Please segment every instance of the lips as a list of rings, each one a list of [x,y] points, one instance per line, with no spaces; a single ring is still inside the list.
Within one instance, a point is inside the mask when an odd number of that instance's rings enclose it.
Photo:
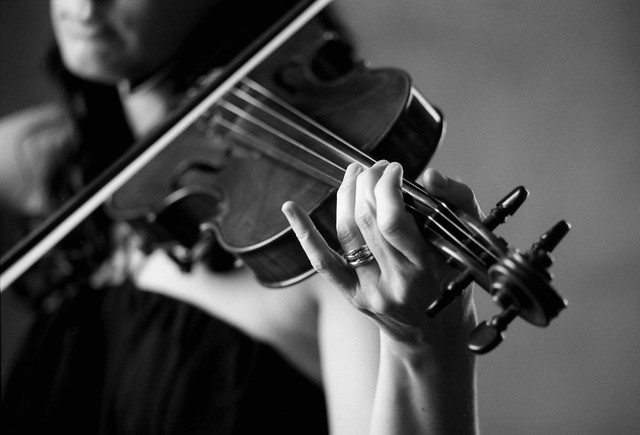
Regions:
[[[95,23],[91,23],[75,22],[71,21],[66,23],[66,26],[68,34],[74,37],[81,38],[94,38],[106,36],[111,33],[107,26]]]
[[[78,19],[66,14],[61,21],[61,30],[69,36],[74,38],[85,39],[98,39],[110,36],[114,34],[113,30],[109,26],[106,22],[93,18],[88,20]]]

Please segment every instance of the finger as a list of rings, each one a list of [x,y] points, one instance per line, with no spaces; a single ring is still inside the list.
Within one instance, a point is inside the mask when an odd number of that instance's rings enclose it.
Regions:
[[[349,290],[354,287],[356,278],[352,271],[344,267],[344,263],[342,257],[330,248],[309,217],[299,205],[292,201],[287,201],[282,205],[282,210],[296,236],[299,241],[313,268],[325,278],[338,287]]]
[[[423,185],[427,191],[437,197],[441,198],[476,218],[480,219],[484,217],[473,192],[467,185],[459,181],[446,177],[434,169],[428,168],[423,175]]]
[[[337,195],[336,226],[338,238],[345,253],[362,247],[369,244],[363,236],[356,220],[354,210],[357,206],[356,201],[359,177],[363,174],[364,170],[361,165],[355,164],[349,166],[345,172],[343,181]],[[356,266],[355,274],[359,277],[364,279],[366,273],[366,279],[376,279],[379,275],[379,269],[375,261],[370,261]],[[375,258],[375,252],[369,247]]]
[[[385,169],[376,186],[375,191],[377,206],[377,222],[378,228],[383,238],[401,254],[411,262],[415,264],[419,263],[425,256],[424,241],[413,217],[407,212],[402,193],[402,178],[403,170],[401,165],[397,163],[391,163]]]
[[[338,239],[344,251],[347,252],[364,244],[364,240],[362,237],[355,221],[354,213],[357,177],[364,169],[358,164],[351,164],[346,168],[343,180],[337,192],[336,215],[336,229]]]
[[[359,175],[357,179],[356,188],[354,218],[358,228],[362,236],[377,260],[381,268],[391,263],[390,257],[396,254],[395,250],[382,236],[378,228],[377,217],[378,209],[375,192],[376,187],[389,162],[385,161],[378,161],[370,168]]]

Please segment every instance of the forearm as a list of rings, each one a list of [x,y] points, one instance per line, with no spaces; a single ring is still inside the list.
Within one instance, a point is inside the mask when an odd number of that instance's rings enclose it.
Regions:
[[[464,347],[457,345],[428,354],[421,351],[413,351],[398,345],[381,333],[380,365],[371,430],[371,434],[475,434],[477,430],[475,370],[475,357]]]

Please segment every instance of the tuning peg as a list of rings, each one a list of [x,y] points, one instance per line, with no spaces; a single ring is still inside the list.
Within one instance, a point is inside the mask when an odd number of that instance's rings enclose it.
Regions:
[[[552,228],[542,235],[537,243],[533,244],[527,255],[540,266],[546,269],[550,267],[552,263],[552,259],[549,253],[553,251],[564,237],[565,237],[571,228],[571,224],[563,220],[555,224]]]
[[[533,245],[532,249],[543,250],[550,252],[554,250],[555,248],[571,229],[571,225],[567,221],[562,220],[557,223],[549,230],[541,236],[539,242]]]
[[[461,295],[465,288],[472,283],[473,279],[471,274],[467,270],[446,285],[445,289],[441,294],[427,309],[427,315],[432,318]]]
[[[514,214],[528,197],[528,192],[522,185],[513,190],[501,200],[496,205],[482,222],[482,223],[488,230],[492,231],[499,225],[505,222],[506,218]],[[472,275],[469,271],[465,271],[455,279],[448,283],[441,294],[427,309],[427,315],[432,318],[460,296],[464,290],[472,283],[473,279]]]
[[[528,191],[523,186],[519,186],[514,189],[500,201],[496,204],[495,208],[491,210],[489,214],[482,222],[485,227],[490,230],[494,230],[499,225],[505,222],[506,218],[514,214],[528,197]]]
[[[499,314],[493,317],[490,322],[485,321],[479,324],[470,335],[468,341],[468,348],[475,353],[482,354],[489,352],[499,345],[503,341],[504,335],[503,333],[506,329],[509,323],[517,317],[520,310],[512,304]]]

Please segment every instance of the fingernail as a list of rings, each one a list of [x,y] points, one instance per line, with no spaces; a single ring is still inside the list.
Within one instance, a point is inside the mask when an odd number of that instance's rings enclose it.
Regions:
[[[385,171],[395,172],[400,171],[402,171],[402,166],[397,162],[391,162],[385,169]]]
[[[359,173],[363,170],[362,166],[358,163],[352,163],[350,164],[349,164],[345,171],[345,177],[355,175]]]
[[[287,219],[290,221],[294,219],[294,216],[292,212],[289,207],[291,206],[290,202],[288,201],[282,204],[281,210]]]
[[[387,166],[389,163],[389,161],[383,159],[381,160],[376,161],[372,167]]]
[[[391,162],[384,170],[383,177],[391,177],[396,187],[401,189],[403,181],[402,179],[403,175],[403,169],[402,165],[396,162]]]

